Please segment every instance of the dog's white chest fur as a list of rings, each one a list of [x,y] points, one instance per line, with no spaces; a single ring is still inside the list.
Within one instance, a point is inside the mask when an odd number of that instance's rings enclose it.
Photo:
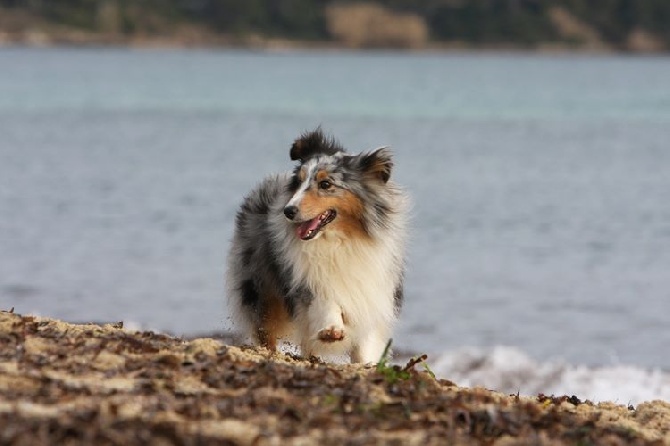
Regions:
[[[316,241],[300,242],[293,246],[293,276],[299,283],[307,284],[314,294],[314,299],[306,310],[299,314],[296,321],[299,328],[302,346],[315,352],[340,353],[360,345],[374,331],[379,338],[374,344],[385,343],[390,333],[395,316],[394,307],[394,295],[398,274],[397,256],[388,250],[392,247],[362,239],[347,239],[326,233]],[[333,344],[325,344],[317,340],[319,331],[331,327],[344,328],[344,340]],[[366,357],[359,358],[365,362],[378,359]]]

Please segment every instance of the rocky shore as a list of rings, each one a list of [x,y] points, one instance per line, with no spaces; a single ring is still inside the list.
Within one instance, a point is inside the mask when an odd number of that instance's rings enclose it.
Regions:
[[[331,364],[280,354],[272,355],[261,349],[226,345],[215,339],[186,340],[156,333],[124,330],[122,324],[74,325],[51,319],[0,312],[0,443],[21,445],[58,444],[231,444],[248,445],[285,444],[404,444],[493,444],[497,445],[554,444],[670,445],[670,402],[646,402],[635,407],[582,401],[576,396],[544,396],[529,398],[501,394],[480,388],[461,388],[446,379],[435,379],[421,357],[400,367],[384,363],[373,366]]]

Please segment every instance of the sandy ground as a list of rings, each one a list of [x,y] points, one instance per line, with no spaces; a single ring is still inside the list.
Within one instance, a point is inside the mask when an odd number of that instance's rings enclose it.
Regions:
[[[217,340],[204,338],[189,341],[156,333],[123,330],[122,324],[96,325],[74,325],[50,319],[0,312],[0,444],[34,445],[47,444],[219,444],[264,445],[396,444],[401,445],[452,444],[541,445],[545,444],[670,445],[670,402],[656,401],[629,407],[607,403],[595,405],[573,396],[543,396],[521,398],[478,388],[461,388],[447,380],[435,380],[420,361],[402,366],[361,366],[326,363],[279,354],[271,355],[262,349],[228,346]]]

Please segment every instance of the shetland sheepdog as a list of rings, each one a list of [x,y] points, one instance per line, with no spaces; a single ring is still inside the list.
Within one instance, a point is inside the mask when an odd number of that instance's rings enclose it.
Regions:
[[[302,356],[349,355],[352,362],[368,363],[377,361],[383,353],[403,300],[404,248],[407,200],[406,194],[391,181],[392,156],[387,147],[355,155],[347,154],[337,141],[317,130],[300,135],[290,149],[290,159],[298,162],[293,171],[268,177],[246,197],[236,216],[235,229],[227,265],[228,294],[234,322],[258,343],[274,351],[280,339],[300,346]]]

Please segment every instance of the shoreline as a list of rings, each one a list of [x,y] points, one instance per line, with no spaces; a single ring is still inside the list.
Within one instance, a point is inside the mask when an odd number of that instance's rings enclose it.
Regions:
[[[232,346],[211,338],[188,340],[146,331],[123,330],[120,324],[71,324],[48,318],[21,315],[2,311],[0,317],[0,421],[2,438],[10,442],[38,444],[58,443],[79,444],[146,443],[152,441],[210,444],[226,441],[236,444],[340,444],[343,440],[365,445],[399,441],[405,444],[443,444],[446,438],[452,444],[602,444],[670,445],[670,403],[662,401],[644,402],[633,408],[609,402],[594,404],[574,396],[547,396],[525,397],[506,395],[481,388],[463,388],[450,381],[433,378],[420,361],[401,366],[385,365],[381,367],[325,363],[282,354],[270,354],[265,349]]]
[[[610,57],[637,58],[657,58],[661,59],[670,57],[670,51],[665,52],[636,52],[616,50],[573,49],[569,48],[538,49],[515,47],[462,47],[458,46],[450,47],[429,47],[418,49],[390,48],[353,48],[325,45],[299,45],[283,47],[267,46],[233,45],[200,45],[192,46],[186,45],[158,43],[154,44],[101,43],[94,43],[90,42],[82,44],[62,43],[38,44],[22,43],[8,43],[0,41],[0,50],[34,50],[109,51],[152,51],[159,52],[186,51],[222,53],[229,52],[234,52],[265,55],[288,55],[315,54],[336,55],[340,54],[371,55],[389,54],[415,56],[503,56],[510,55],[530,57],[560,58],[564,57],[587,58],[606,58]]]
[[[199,36],[191,39],[178,36],[132,36],[74,32],[60,33],[49,33],[38,31],[31,31],[19,34],[0,31],[0,48],[47,48],[120,49],[240,51],[278,53],[320,52],[345,53],[387,52],[413,54],[457,54],[462,53],[485,54],[520,54],[557,56],[572,55],[600,56],[605,55],[617,55],[666,57],[670,55],[670,50],[652,50],[648,51],[624,49],[607,46],[578,46],[563,42],[546,42],[535,45],[521,45],[509,43],[489,44],[475,44],[457,41],[453,42],[430,42],[420,47],[355,47],[344,45],[335,41],[313,41],[278,39],[255,36],[239,38],[222,35]]]

